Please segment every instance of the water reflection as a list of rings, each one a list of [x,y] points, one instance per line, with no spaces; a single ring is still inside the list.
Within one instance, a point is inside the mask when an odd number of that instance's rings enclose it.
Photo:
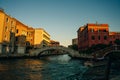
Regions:
[[[0,80],[4,79],[5,80],[39,80],[37,79],[43,80],[41,79],[42,77],[41,72],[40,72],[42,68],[43,62],[40,60],[27,59],[21,60],[16,60],[18,59],[14,60],[16,59],[12,60],[4,60],[0,61],[0,77],[1,75]]]
[[[63,55],[61,56],[57,56],[47,57],[47,59],[21,59],[1,60],[0,63],[0,80],[64,80],[65,78],[71,76],[69,75],[73,75],[77,73],[82,74],[83,70],[87,69],[83,66],[81,61],[77,60],[73,60],[67,55]],[[64,63],[66,64],[63,64]]]
[[[68,54],[63,55],[55,56],[47,57],[47,60],[52,61],[56,61],[60,63],[65,63],[71,60],[71,58],[72,57],[68,56]]]

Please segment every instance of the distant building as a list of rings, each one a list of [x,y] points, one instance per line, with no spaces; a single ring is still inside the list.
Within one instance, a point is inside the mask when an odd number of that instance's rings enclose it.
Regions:
[[[92,45],[103,44],[107,44],[105,45],[112,44],[116,44],[113,42],[117,39],[119,39],[120,41],[120,32],[109,32],[109,25],[107,24],[96,24],[98,23],[94,24],[89,23],[79,28],[77,32],[78,40],[78,49],[80,50],[84,50],[92,46]]]
[[[99,24],[95,23],[97,24],[91,24],[89,23],[79,28],[77,32],[78,36],[78,48],[79,50],[84,49],[86,49],[92,46],[92,45],[101,44],[109,44],[109,25],[107,24]]]
[[[60,43],[58,41],[50,40],[50,45],[48,46],[60,46]]]
[[[33,46],[34,44],[34,39],[35,33],[35,29],[31,27],[28,27],[27,31],[27,35],[26,40],[27,41],[26,44],[28,46]]]
[[[35,28],[34,39],[34,47],[37,48],[41,47],[48,46],[50,42],[50,36],[44,29],[40,28]]]
[[[120,32],[109,32],[109,43],[111,44],[115,44],[115,42],[113,42],[117,39],[120,40]]]
[[[78,45],[78,38],[74,38],[73,40],[72,38],[72,45]]]

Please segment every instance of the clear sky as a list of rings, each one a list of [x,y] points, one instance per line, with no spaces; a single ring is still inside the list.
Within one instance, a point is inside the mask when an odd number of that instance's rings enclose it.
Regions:
[[[31,26],[35,28],[43,28],[51,35],[51,39],[59,41],[61,44],[62,45],[66,46],[71,44],[72,43],[72,39],[77,37],[77,31],[79,27],[87,23],[96,23],[96,21],[99,23],[108,23],[110,27],[110,31],[119,31],[120,33],[120,0],[0,0],[0,7],[3,8],[4,8],[5,12],[13,17],[14,17],[25,24],[29,26]]]

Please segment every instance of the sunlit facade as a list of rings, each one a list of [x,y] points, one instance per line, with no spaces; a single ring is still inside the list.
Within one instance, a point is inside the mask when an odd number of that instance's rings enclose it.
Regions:
[[[16,22],[16,35],[15,33],[16,39],[16,44],[19,46],[26,46],[26,38],[27,34],[28,26],[27,26],[19,21],[17,19]],[[21,40],[19,39],[21,36],[22,39]],[[18,39],[18,37],[19,37],[19,38]],[[24,37],[24,38],[23,39],[23,37]]]
[[[34,39],[34,47],[37,48],[41,47],[48,46],[50,42],[50,36],[44,29],[40,28],[35,28]]]
[[[4,10],[0,10],[0,36],[1,34],[0,39],[0,53],[6,53],[13,52],[14,48],[14,43],[15,35],[16,21],[10,16],[5,13]]]
[[[120,40],[120,32],[110,32],[109,35],[109,40],[110,44],[115,44],[115,40],[117,39]]]
[[[25,45],[29,45],[33,46],[34,44],[34,39],[35,29],[31,27],[28,27],[27,31],[27,35],[26,40],[28,44]]]
[[[50,40],[50,45],[48,46],[60,46],[60,42],[52,40]]]
[[[79,50],[84,49],[86,49],[92,46],[92,45],[101,44],[109,44],[109,25],[107,24],[99,24],[95,23],[97,24],[91,24],[89,23],[79,28],[77,32],[78,34],[78,48]]]
[[[37,28],[35,29],[24,24],[18,20],[8,15],[3,11],[5,10],[0,9],[0,36],[1,34],[0,39],[0,53],[25,53],[26,47],[27,45],[32,46],[39,47],[48,46],[50,42],[50,36],[45,30],[41,28]]]

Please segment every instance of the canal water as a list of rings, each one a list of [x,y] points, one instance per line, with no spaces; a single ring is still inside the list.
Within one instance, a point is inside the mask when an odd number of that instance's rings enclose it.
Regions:
[[[36,59],[10,59],[0,60],[0,80],[105,80],[103,79],[105,76],[105,72],[106,66],[89,67],[85,66],[84,65],[84,61],[80,60],[72,59],[67,55],[61,55],[57,56],[52,56]],[[118,61],[117,64],[112,64],[111,69],[110,76],[111,80],[120,80],[120,61]]]
[[[68,55],[60,55],[58,56],[53,56],[44,58],[36,59],[16,59],[4,60],[0,60],[0,80],[69,80],[67,79],[72,80],[76,80],[71,78],[73,77],[70,76],[73,76],[77,74],[77,75],[79,74],[79,80],[83,80],[81,79],[80,78],[82,78],[82,75],[87,69],[88,68],[83,65],[83,61],[71,59]]]

